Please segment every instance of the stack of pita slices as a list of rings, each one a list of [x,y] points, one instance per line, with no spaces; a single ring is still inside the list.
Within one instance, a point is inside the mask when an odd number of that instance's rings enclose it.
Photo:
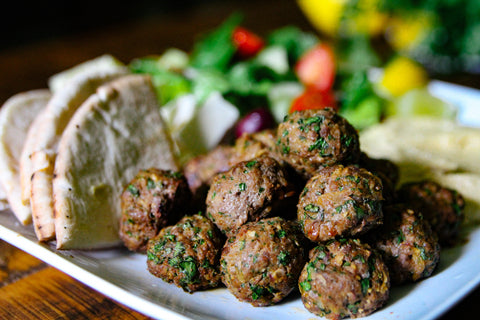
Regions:
[[[36,90],[18,94],[6,101],[0,111],[0,182],[11,210],[22,224],[32,223],[39,241],[56,241],[56,249],[95,249],[111,247],[119,244],[120,195],[125,185],[142,169],[153,167],[176,170],[178,166],[172,150],[172,143],[160,113],[157,97],[149,76],[130,74],[127,68],[112,56],[106,55],[84,63],[52,77],[49,83],[50,90]]]

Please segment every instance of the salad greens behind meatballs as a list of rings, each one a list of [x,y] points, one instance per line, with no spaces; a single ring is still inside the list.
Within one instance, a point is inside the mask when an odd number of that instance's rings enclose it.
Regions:
[[[219,119],[226,124],[235,124],[228,136],[238,138],[245,132],[254,132],[274,127],[290,112],[315,108],[319,105],[332,108],[345,116],[357,130],[378,122],[384,115],[386,101],[375,91],[373,82],[369,79],[365,68],[345,68],[340,56],[330,44],[319,39],[316,35],[293,26],[288,26],[272,31],[265,35],[259,35],[243,27],[241,14],[234,14],[217,28],[199,37],[190,54],[177,49],[169,49],[162,54],[135,59],[129,65],[131,72],[150,74],[157,92],[162,114],[178,147],[182,162],[209,150],[206,142],[198,139],[189,140],[186,136],[208,134],[209,130],[197,132],[191,128],[198,126],[198,118],[211,118],[212,114],[200,115],[211,97],[216,95],[220,97],[216,104],[235,109],[239,117]],[[223,136],[223,132],[214,139],[217,145]],[[218,122],[202,125],[221,127]],[[221,130],[228,130],[226,125]]]

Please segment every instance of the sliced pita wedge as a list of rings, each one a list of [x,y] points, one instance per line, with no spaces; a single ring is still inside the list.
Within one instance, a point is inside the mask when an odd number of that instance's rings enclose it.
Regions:
[[[0,183],[0,211],[1,211],[5,210],[9,208],[8,200],[7,199],[7,195],[2,185]]]
[[[35,230],[37,237],[39,241],[46,241],[54,238],[55,233],[53,213],[53,206],[51,189],[55,159],[58,143],[65,128],[75,112],[79,107],[99,86],[128,73],[126,67],[117,67],[110,70],[104,70],[78,74],[57,90],[49,101],[46,108],[39,114],[30,128],[20,160],[20,173],[23,203],[31,205]]]
[[[66,70],[60,72],[52,76],[48,80],[48,85],[51,91],[51,92],[55,93],[63,87],[72,79],[76,77],[80,74],[90,74],[93,70],[96,72],[115,70],[119,67],[123,67],[125,65],[123,63],[113,56],[109,54],[104,54],[93,59],[85,61]]]
[[[53,184],[57,249],[92,249],[110,247],[120,244],[118,231],[121,213],[120,202],[120,195],[125,185],[142,169],[152,167],[178,170],[173,154],[171,140],[165,129],[164,121],[161,117],[155,91],[148,76],[136,75],[129,75],[113,81],[99,88],[78,110],[66,128],[60,140],[55,166],[55,176]]]
[[[19,162],[21,151],[26,139],[28,129],[35,118],[45,107],[51,96],[49,89],[39,89],[20,93],[13,96],[5,102],[0,111],[0,183],[4,191],[11,209],[22,224],[27,224],[31,223],[31,211],[30,206],[23,204],[21,200],[20,175],[19,172]]]

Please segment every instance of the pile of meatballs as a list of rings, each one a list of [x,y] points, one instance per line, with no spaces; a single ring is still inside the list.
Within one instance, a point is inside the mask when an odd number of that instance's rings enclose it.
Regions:
[[[391,286],[417,281],[431,275],[439,261],[440,247],[456,244],[459,226],[464,218],[464,199],[456,192],[428,180],[398,186],[398,168],[388,160],[370,158],[360,150],[358,132],[333,109],[297,111],[287,116],[276,128],[243,135],[231,144],[219,146],[209,153],[191,159],[180,173],[151,168],[141,171],[125,188],[121,198],[122,213],[120,235],[126,247],[132,251],[145,253],[150,273],[191,293],[223,285],[238,299],[257,307],[274,305],[298,288],[304,306],[312,313],[332,319],[365,317],[384,305],[388,299]]]

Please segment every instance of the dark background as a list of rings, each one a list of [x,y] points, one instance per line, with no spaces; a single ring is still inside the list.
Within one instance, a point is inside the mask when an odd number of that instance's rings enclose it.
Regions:
[[[83,33],[101,28],[135,21],[141,19],[147,19],[154,16],[168,16],[186,10],[192,10],[208,2],[213,3],[221,3],[225,1],[211,0],[187,0],[167,1],[141,0],[131,1],[127,3],[118,1],[85,0],[81,1],[9,1],[8,9],[4,10],[0,22],[0,50],[38,41],[46,40],[78,33]],[[250,0],[244,2],[255,2]]]
[[[132,59],[148,55],[159,54],[172,47],[188,51],[201,34],[218,26],[234,12],[242,13],[244,17],[242,25],[264,35],[275,29],[289,24],[297,26],[305,30],[313,30],[294,0],[185,0],[167,1],[137,0],[128,4],[117,2],[93,0],[75,1],[47,1],[29,2],[21,0],[16,2],[10,2],[11,8],[3,11],[0,22],[0,104],[17,92],[46,87],[48,78],[52,75],[85,61],[107,53],[128,64]]]

